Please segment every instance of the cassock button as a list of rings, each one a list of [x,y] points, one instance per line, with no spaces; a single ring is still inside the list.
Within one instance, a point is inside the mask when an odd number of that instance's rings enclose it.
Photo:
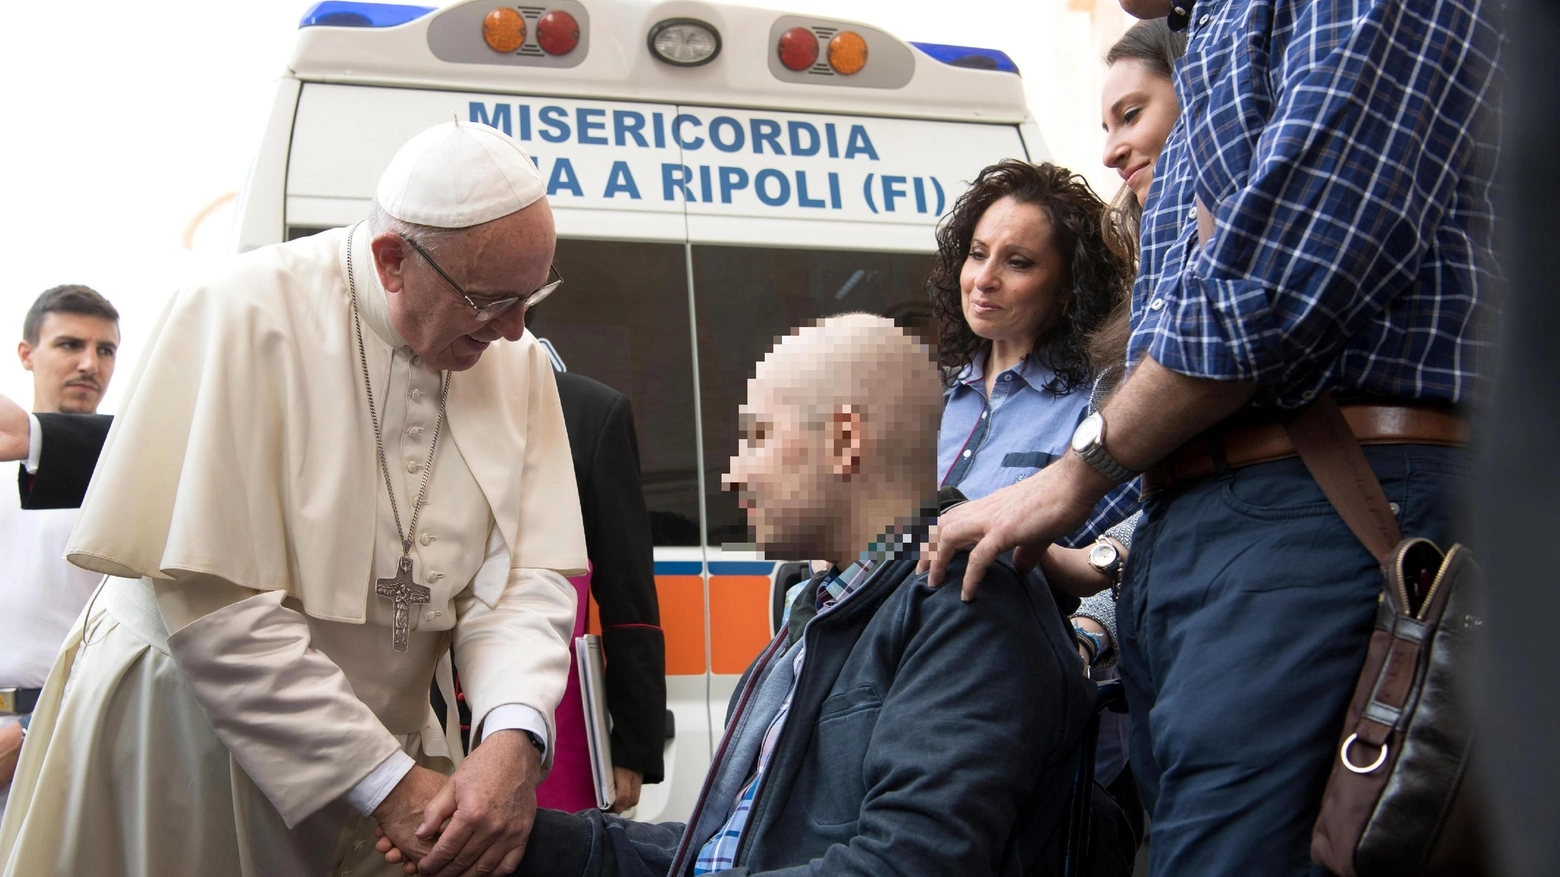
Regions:
[[[415,401],[420,401],[423,395],[423,391],[419,388],[412,388],[410,392],[410,397]]]
[[[415,473],[421,468],[421,464],[416,461],[408,461],[406,467],[408,473]]]
[[[445,574],[437,571],[430,571],[427,577],[429,582],[435,582],[441,580]]]
[[[429,545],[437,539],[436,535],[425,532],[420,537],[420,541],[422,545],[427,546]]]
[[[423,428],[419,426],[412,426],[407,429],[407,435],[414,438],[421,434]]]
[[[413,354],[410,358],[409,362],[413,366],[418,366],[421,362],[420,356]],[[1203,20],[1206,21],[1206,15]]]

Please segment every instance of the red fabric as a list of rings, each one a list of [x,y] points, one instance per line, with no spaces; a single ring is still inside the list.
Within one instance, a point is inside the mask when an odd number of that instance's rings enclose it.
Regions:
[[[570,667],[565,694],[555,714],[555,734],[553,764],[552,770],[537,791],[538,806],[573,812],[596,807],[586,731],[582,696],[575,663],[573,639],[585,634],[589,604],[589,573],[583,576],[568,578],[578,594],[578,608],[574,629],[569,645]]]

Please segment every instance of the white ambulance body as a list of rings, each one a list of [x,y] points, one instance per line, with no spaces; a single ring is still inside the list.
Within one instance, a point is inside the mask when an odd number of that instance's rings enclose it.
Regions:
[[[667,655],[669,726],[665,783],[645,787],[637,819],[685,819],[697,795],[738,676],[772,636],[782,592],[801,572],[740,547],[749,539],[735,497],[720,490],[720,476],[736,446],[736,413],[755,363],[785,330],[821,316],[850,311],[881,312],[924,334],[932,324],[924,284],[932,263],[935,223],[981,168],[1002,158],[1047,159],[1014,65],[1001,52],[905,42],[867,25],[740,6],[684,0],[537,0],[529,7],[474,0],[436,9],[330,0],[307,13],[238,211],[238,245],[247,250],[357,221],[367,214],[376,179],[400,144],[432,124],[452,119],[498,127],[522,141],[546,177],[559,238],[556,263],[566,283],[536,311],[535,334],[548,339],[569,369],[603,381],[630,398],[637,424]]]

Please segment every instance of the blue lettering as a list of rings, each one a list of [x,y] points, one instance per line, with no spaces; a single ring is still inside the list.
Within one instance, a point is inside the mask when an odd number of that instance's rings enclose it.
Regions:
[[[927,210],[926,195],[925,191],[924,180],[918,176],[913,179],[913,185],[917,212],[924,214]]]
[[[608,145],[608,140],[604,135],[606,110],[593,108],[578,108],[576,112],[576,121],[578,129],[578,143],[592,145]],[[600,131],[604,133],[598,136],[594,131]]]
[[[752,141],[755,154],[763,154],[763,145],[768,142],[775,155],[785,155],[779,141],[781,130],[780,124],[772,120],[755,118],[751,120]]]
[[[745,135],[741,124],[731,117],[719,116],[710,123],[708,131],[711,143],[718,149],[725,152],[735,152],[741,150],[745,141]],[[724,143],[719,135],[722,128],[726,128],[732,132],[732,141]]]
[[[825,131],[827,143],[827,153],[830,158],[839,158],[836,126],[832,123],[825,123]]]
[[[855,123],[851,128],[844,158],[849,159],[858,153],[865,154],[873,161],[880,160],[863,126]]]
[[[713,199],[713,189],[711,181],[711,174],[710,167],[702,164],[699,168],[699,172],[702,196],[701,201],[705,203],[710,203]]]
[[[558,158],[555,162],[549,179],[547,193],[549,198],[565,188],[577,197],[583,197],[583,192],[570,160],[566,158]]]
[[[567,120],[568,112],[564,107],[556,106],[544,106],[538,113],[540,122],[549,129],[540,132],[541,139],[553,143],[561,143],[567,141],[570,137],[571,130]]]
[[[758,172],[755,178],[755,190],[760,200],[768,206],[782,206],[789,200],[790,192],[790,181],[782,172],[772,169],[766,169]],[[779,195],[770,195],[766,186],[766,182],[773,182],[778,185]]]
[[[614,162],[611,169],[603,197],[608,198],[614,198],[619,192],[627,193],[632,200],[640,200],[641,196],[627,162],[619,160]]]
[[[653,130],[655,148],[660,149],[666,146],[665,132],[663,127],[664,119],[661,113],[657,112],[652,114]]]
[[[720,195],[721,203],[732,204],[732,192],[748,187],[749,182],[749,175],[744,169],[737,167],[728,167],[722,166],[720,170]]]
[[[903,188],[908,179],[903,176],[895,176],[885,175],[881,178],[882,188],[883,212],[892,212],[896,211],[895,198],[905,198],[908,192]]]
[[[695,116],[684,114],[678,114],[671,122],[672,139],[680,148],[691,151],[699,149],[704,143],[703,137],[695,137],[691,141],[685,140],[682,131],[682,124],[690,123],[697,127],[701,127],[703,122]]]
[[[614,141],[616,146],[625,146],[627,138],[631,136],[640,148],[647,148],[648,144],[642,132],[645,124],[645,117],[640,113],[635,111],[613,110]]]
[[[820,149],[821,141],[818,131],[811,123],[800,121],[789,121],[787,125],[791,154],[795,156],[809,156],[816,155]],[[807,145],[802,145],[802,137],[805,133],[807,140]]]
[[[523,141],[529,141],[532,139],[531,134],[531,119],[530,108],[528,104],[518,104],[519,139]]]
[[[663,201],[675,201],[674,190],[681,190],[684,200],[691,203],[696,200],[693,194],[688,187],[688,182],[692,172],[686,165],[662,163],[663,179]]]
[[[510,105],[502,103],[495,104],[490,117],[486,103],[472,100],[469,104],[469,119],[470,123],[486,125],[501,130],[507,135],[512,134]]]
[[[830,172],[828,175],[830,194],[830,204],[832,209],[841,209],[842,205],[839,176],[834,172]]]
[[[809,198],[807,190],[806,176],[804,171],[798,170],[796,174],[796,182],[797,202],[799,206],[811,208],[822,208],[826,206],[825,202],[821,199],[813,199]]]

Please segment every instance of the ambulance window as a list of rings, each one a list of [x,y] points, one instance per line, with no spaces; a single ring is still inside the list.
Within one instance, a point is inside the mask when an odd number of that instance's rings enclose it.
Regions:
[[[550,341],[570,371],[593,378],[625,395],[631,403],[640,450],[643,488],[655,545],[697,545],[699,536],[692,367],[684,246],[680,244],[558,240],[555,262],[565,281],[559,290],[533,310],[528,324],[535,335]]]
[[[746,395],[746,384],[758,362],[783,333],[810,320],[851,311],[884,314],[933,344],[936,334],[924,285],[933,263],[932,255],[695,245],[693,255],[704,434],[709,545],[750,544],[752,537],[734,494],[722,490],[720,478],[737,446],[737,410]]]

